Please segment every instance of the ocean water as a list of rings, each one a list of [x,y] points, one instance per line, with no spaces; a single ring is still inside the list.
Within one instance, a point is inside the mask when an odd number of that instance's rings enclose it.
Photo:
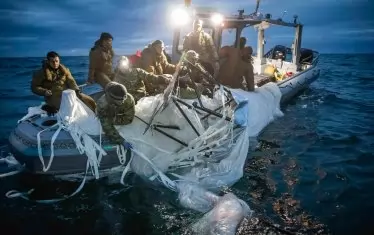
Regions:
[[[304,234],[374,234],[374,83],[374,64],[373,55],[321,55],[319,65],[321,69],[320,78],[306,91],[283,107],[284,116],[270,124],[258,138],[259,142],[257,149],[249,154],[244,176],[232,187],[225,190],[233,192],[247,203],[255,211],[254,218],[244,221],[241,225],[238,234],[294,234],[298,232]],[[50,179],[35,179],[25,175],[17,175],[11,177],[0,179],[0,225],[7,234],[170,234],[186,234],[186,228],[203,215],[199,213],[181,208],[173,194],[169,191],[150,186],[135,176],[129,177],[130,189],[108,179],[88,182],[80,194],[63,202],[55,204],[40,204],[20,199],[8,199],[3,195],[11,189],[26,190],[35,187],[34,199],[44,199],[69,194],[78,187],[79,182],[68,182]],[[18,119],[26,113],[29,106],[36,105],[43,99],[32,94],[30,88],[32,72],[40,67],[42,58],[14,58],[0,60],[0,108],[0,146],[5,145],[9,134]],[[62,57],[62,63],[69,67],[79,84],[86,80],[88,63],[88,57]]]

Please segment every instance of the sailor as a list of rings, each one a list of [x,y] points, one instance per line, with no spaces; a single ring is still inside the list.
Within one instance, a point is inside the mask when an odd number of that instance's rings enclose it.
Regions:
[[[135,114],[135,102],[133,96],[127,92],[127,90],[125,86],[116,82],[109,82],[105,88],[105,94],[101,96],[97,103],[97,115],[100,120],[105,135],[111,143],[115,144],[124,145],[127,149],[132,147],[121,137],[119,133],[116,129],[114,125],[125,125],[129,124],[133,121]]]
[[[202,29],[203,21],[197,18],[193,23],[193,31],[186,35],[183,44],[183,51],[188,52],[186,51],[192,50],[196,51],[200,57],[200,63],[209,73],[215,77],[218,75],[219,67],[219,59],[216,47],[211,36]]]
[[[251,46],[245,46],[242,50],[241,48],[242,54],[242,59],[246,62],[253,64],[252,53],[253,55],[253,50]]]
[[[166,52],[166,48],[165,50],[164,48],[163,53],[164,54],[166,58],[168,63],[171,64],[172,62],[171,56]]]
[[[172,74],[176,71],[176,66],[168,62],[167,58],[163,52],[165,48],[163,41],[159,40],[156,40],[150,44],[142,51],[141,56],[140,63],[140,67],[148,72],[157,75],[168,74]]]
[[[89,108],[95,112],[96,104],[94,100],[90,97],[82,93],[79,88],[69,69],[60,63],[60,58],[59,54],[53,51],[47,52],[47,58],[43,63],[42,68],[34,73],[31,84],[31,89],[33,93],[40,96],[44,96],[46,104],[41,108],[51,114],[58,112],[60,106],[62,93],[64,90],[71,89],[75,91],[78,98],[82,100]]]
[[[240,49],[244,49],[245,45],[246,45],[247,39],[244,37],[240,37],[239,42],[239,47]]]
[[[180,97],[184,99],[194,99],[201,95],[201,94],[211,96],[212,91],[215,84],[213,81],[209,81],[209,78],[206,76],[211,76],[199,62],[199,56],[194,50],[190,50],[186,52],[185,57],[184,66],[188,72],[188,75],[179,77],[180,91]]]
[[[114,52],[112,48],[112,43],[113,39],[112,35],[106,32],[103,32],[100,37],[100,39],[96,41],[94,47],[91,48],[89,55],[89,71],[87,83],[91,84],[95,82],[99,84],[104,88],[106,84],[113,80],[112,65],[112,60],[114,56]],[[99,72],[105,73],[109,79],[98,78],[96,74]]]
[[[226,46],[221,49],[219,54],[220,58],[224,58],[226,59],[222,65],[218,77],[218,81],[222,84],[232,88],[239,88],[250,91],[254,91],[254,78],[253,67],[252,63],[247,63],[249,62],[243,60],[243,54],[241,49],[230,46]],[[243,76],[245,79],[246,86],[243,85]]]
[[[162,92],[170,82],[172,76],[162,75],[155,75],[144,70],[140,68],[132,68],[128,58],[124,56],[122,56],[116,69],[115,74],[114,81],[118,82],[128,88],[128,92],[134,96],[135,102],[146,96],[151,95],[155,95]]]

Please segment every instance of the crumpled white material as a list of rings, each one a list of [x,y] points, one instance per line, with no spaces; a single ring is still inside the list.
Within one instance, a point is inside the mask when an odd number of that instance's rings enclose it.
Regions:
[[[192,225],[191,229],[194,234],[203,235],[235,235],[238,225],[240,224],[244,217],[251,216],[252,212],[247,204],[243,201],[239,199],[232,193],[228,193],[218,199],[213,209],[206,213],[202,218]]]
[[[19,123],[23,121],[26,120],[35,115],[47,116],[47,112],[41,109],[44,104],[42,104],[38,106],[30,107],[28,109],[28,113],[23,117],[19,120],[16,122]]]
[[[155,130],[152,126],[144,135],[143,133],[153,113],[164,96],[146,97],[138,101],[136,108],[136,117],[131,124],[116,127],[122,137],[133,146],[133,155],[125,169],[121,178],[123,180],[127,172],[132,171],[144,178],[153,181],[157,180],[170,189],[179,192],[179,198],[183,206],[202,212],[208,212],[201,221],[193,226],[193,230],[201,234],[233,234],[236,227],[243,217],[251,213],[246,203],[238,199],[234,195],[230,194],[220,197],[209,191],[218,191],[223,187],[231,186],[243,176],[243,170],[250,146],[250,138],[258,135],[264,127],[276,118],[283,115],[280,109],[281,92],[275,83],[269,83],[251,92],[235,89],[231,89],[234,98],[239,104],[236,110],[226,106],[219,111],[224,117],[211,116],[205,120],[200,120],[206,113],[183,105],[179,105],[196,129],[198,134],[192,128],[174,103],[170,101],[166,108],[155,117],[152,124],[157,124],[177,126],[179,130],[162,128],[162,130],[186,143],[187,147],[169,138]],[[99,121],[88,107],[76,97],[74,91],[63,91],[61,108],[57,116],[59,129],[53,137],[52,144],[61,129],[69,131],[73,138],[80,153],[87,155],[90,166],[98,178],[99,172],[100,160],[107,153],[88,135],[97,135],[101,133],[101,126]],[[202,101],[205,107],[214,110],[226,102],[223,95],[222,86],[212,99],[203,96]],[[124,153],[121,147],[122,151],[116,151],[122,164]],[[190,104],[197,100],[184,100]],[[240,124],[239,128],[234,129],[236,124]],[[231,121],[224,120],[231,116]]]

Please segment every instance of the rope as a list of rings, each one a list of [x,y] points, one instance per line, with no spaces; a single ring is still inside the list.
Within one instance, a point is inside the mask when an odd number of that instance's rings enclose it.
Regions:
[[[152,168],[158,175],[161,181],[165,186],[173,191],[176,191],[176,186],[175,182],[174,182],[170,179],[161,171],[155,166],[153,162],[142,153],[134,148],[133,149],[134,153],[135,153],[144,160],[149,163]]]
[[[125,164],[126,160],[126,151],[122,145],[117,145],[116,148],[117,155],[120,163],[121,165]]]
[[[4,178],[10,176],[18,174],[22,172],[23,172],[24,168],[16,170],[2,174],[0,174],[0,178]]]
[[[133,159],[134,155],[132,152],[131,157],[128,163],[122,173],[120,181],[121,184],[126,186],[125,182],[124,184],[124,179],[126,175],[130,170],[130,165]]]
[[[0,174],[0,178],[4,178],[10,176],[15,175],[22,172],[24,169],[24,165],[21,165],[13,156],[9,154],[8,156],[3,158],[2,155],[5,151],[1,149],[4,149],[8,147],[7,145],[4,145],[0,147],[1,151],[0,158],[0,164],[3,164],[1,163],[7,164],[8,168],[10,165],[10,169],[12,167],[18,168],[15,170]]]
[[[54,143],[62,129],[69,132],[76,145],[76,147],[80,154],[84,154],[85,153],[88,158],[88,162],[95,177],[97,180],[99,177],[99,166],[103,155],[106,155],[106,152],[102,149],[101,144],[101,128],[100,131],[100,146],[78,126],[74,123],[76,119],[76,114],[78,111],[78,102],[73,102],[72,112],[71,116],[62,117],[61,114],[57,114],[58,119],[56,124],[41,131],[37,133],[38,152],[39,158],[42,164],[44,172],[48,171],[52,164],[54,157]],[[51,153],[47,166],[45,164],[42,152],[40,136],[42,132],[52,129],[58,125],[58,128],[52,137],[50,145]],[[99,156],[96,156],[96,151],[99,151]],[[78,100],[76,97],[76,101]]]
[[[38,151],[38,155],[43,167],[43,171],[46,172],[49,168],[51,164],[51,162],[53,159],[53,157],[50,158],[49,161],[48,165],[49,167],[46,167],[44,161],[42,151],[40,136],[41,133],[45,131],[53,128],[59,125],[58,121],[57,123],[37,133],[37,141]],[[51,145],[53,149],[53,142],[51,142]]]
[[[43,105],[42,103],[42,105],[35,107],[29,107],[28,109],[28,113],[23,117],[19,120],[18,119],[17,123],[20,123],[27,119],[36,115],[45,116],[47,116],[47,112],[41,109],[41,108]]]
[[[9,165],[19,165],[19,162],[10,155],[10,156],[4,158],[0,158],[0,163],[5,163]]]
[[[21,198],[26,200],[35,202],[40,203],[47,204],[54,203],[58,202],[63,201],[74,196],[80,192],[83,188],[85,184],[89,167],[89,161],[87,161],[85,175],[81,183],[77,189],[71,194],[62,198],[51,199],[39,200],[33,200],[29,198],[29,195],[36,189],[32,189],[26,192],[20,192],[16,190],[11,190],[9,191],[4,195],[8,198]]]
[[[229,125],[223,125],[225,121],[227,108],[223,108],[224,113],[222,118],[217,122],[206,130],[198,137],[194,139],[189,142],[188,147],[181,152],[174,158],[174,163],[170,166],[178,168],[183,167],[194,166],[197,164],[205,162],[205,159],[198,158],[206,155],[206,153],[216,152],[220,152],[225,150],[224,148],[220,148],[220,143],[224,142],[227,137],[233,132],[233,124]],[[224,94],[222,86],[221,89],[221,102],[224,102]],[[198,117],[196,114],[194,117]],[[212,139],[214,141],[208,141]],[[199,121],[199,122],[201,126],[200,119]]]

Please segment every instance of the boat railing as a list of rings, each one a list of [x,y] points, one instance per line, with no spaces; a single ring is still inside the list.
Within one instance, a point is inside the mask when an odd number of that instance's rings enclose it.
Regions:
[[[313,51],[313,59],[311,63],[312,66],[316,66],[318,64],[319,60],[319,56],[320,56],[319,52],[315,51]]]
[[[300,64],[305,64],[314,66],[318,64],[319,58],[319,52],[304,48],[302,48],[301,51],[300,60]],[[276,45],[276,46],[269,50],[264,56],[264,58],[273,59],[274,59],[275,53],[275,52],[279,51],[283,53],[284,55],[284,61],[292,62],[291,61],[290,54],[292,57],[292,53],[291,48],[281,45]]]

